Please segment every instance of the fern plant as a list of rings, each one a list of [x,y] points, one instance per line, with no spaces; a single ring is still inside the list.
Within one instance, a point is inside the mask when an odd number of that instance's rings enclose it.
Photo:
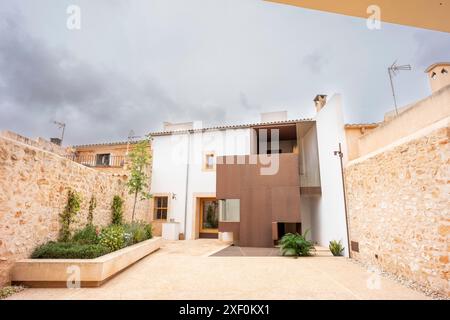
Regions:
[[[284,235],[280,241],[281,248],[281,252],[283,256],[310,256],[312,251],[314,250],[314,246],[313,242],[306,239],[307,234],[310,230],[307,230],[304,235],[298,234],[299,233],[294,234],[290,233]]]
[[[344,248],[342,244],[341,240],[337,241],[335,240],[331,240],[329,244],[329,248],[333,256],[341,256],[344,250]]]

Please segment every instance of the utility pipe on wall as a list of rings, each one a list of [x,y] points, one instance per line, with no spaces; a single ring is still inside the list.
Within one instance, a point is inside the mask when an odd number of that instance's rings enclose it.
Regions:
[[[190,146],[191,134],[191,130],[189,130],[187,136],[188,141],[187,142],[187,156],[186,171],[186,175],[185,194],[185,206],[184,225],[184,237],[185,241],[187,238],[187,234],[186,236],[187,230],[187,218],[188,198],[188,190],[189,182],[190,156]]]
[[[334,155],[335,155],[339,156],[340,160],[341,176],[342,180],[343,194],[344,205],[345,213],[345,217],[346,227],[348,252],[350,259],[351,257],[351,252],[350,241],[349,232],[348,219],[347,206],[346,195],[345,180],[343,168],[343,155],[341,143],[339,143],[339,149],[338,151],[334,151]]]

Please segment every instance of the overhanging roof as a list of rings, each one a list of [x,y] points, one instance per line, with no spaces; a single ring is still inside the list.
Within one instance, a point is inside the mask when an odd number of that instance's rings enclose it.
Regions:
[[[213,131],[231,129],[251,128],[255,128],[267,126],[281,125],[294,124],[301,122],[313,122],[314,120],[310,118],[306,118],[302,119],[286,120],[281,121],[265,122],[253,123],[233,125],[211,127],[195,129],[186,130],[164,131],[152,132],[147,135],[150,136],[160,136],[174,134],[182,134],[190,132],[192,133],[208,131]]]
[[[371,0],[278,0],[265,0],[267,1],[286,4],[311,9],[329,12],[356,17],[365,18],[371,17],[372,13],[367,13],[369,6],[376,5],[381,8],[381,21],[415,27],[450,33],[450,0],[379,0],[375,1]]]

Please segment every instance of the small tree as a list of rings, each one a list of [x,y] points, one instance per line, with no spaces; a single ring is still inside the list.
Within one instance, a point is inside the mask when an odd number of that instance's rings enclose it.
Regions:
[[[88,225],[92,225],[93,223],[93,213],[97,205],[96,199],[94,195],[92,195],[90,200],[89,203],[88,215],[87,219],[87,223]]]
[[[71,223],[75,221],[75,217],[80,209],[81,198],[79,194],[75,191],[69,190],[68,193],[68,198],[67,203],[63,212],[59,215],[60,217],[61,225],[60,229],[59,240],[63,242],[66,242],[70,240],[71,234],[70,227]]]
[[[123,200],[120,196],[116,195],[117,196],[114,196],[111,208],[112,212],[112,224],[118,225],[122,224],[123,216]]]
[[[151,196],[148,191],[148,183],[149,177],[148,172],[151,159],[149,152],[149,140],[143,140],[134,146],[133,150],[130,153],[129,157],[131,161],[130,172],[130,176],[128,181],[127,186],[129,190],[129,194],[134,194],[134,201],[132,215],[132,221],[134,221],[136,205],[138,195],[140,195],[140,200],[143,200],[151,198]]]

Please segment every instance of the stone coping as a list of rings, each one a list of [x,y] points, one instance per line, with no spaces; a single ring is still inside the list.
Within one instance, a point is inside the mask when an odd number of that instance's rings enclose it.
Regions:
[[[20,284],[31,287],[67,287],[67,281],[75,279],[78,273],[81,287],[98,287],[120,272],[161,247],[162,241],[161,237],[156,237],[105,255],[92,259],[24,259],[16,261],[12,273],[12,284]]]

